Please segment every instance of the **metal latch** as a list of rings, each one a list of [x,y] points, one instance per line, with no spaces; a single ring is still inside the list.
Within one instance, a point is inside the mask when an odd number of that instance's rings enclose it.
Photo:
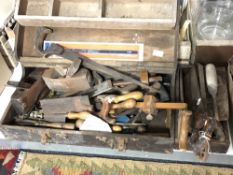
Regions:
[[[127,147],[128,139],[123,137],[116,137],[115,140],[114,148],[115,148],[119,151],[126,151]]]

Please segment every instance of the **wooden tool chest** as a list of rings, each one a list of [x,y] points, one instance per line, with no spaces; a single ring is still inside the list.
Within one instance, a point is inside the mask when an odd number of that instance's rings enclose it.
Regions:
[[[202,153],[192,139],[199,136],[199,130],[195,126],[197,111],[195,107],[199,99],[206,99],[206,103],[200,104],[202,112],[207,109],[206,113],[212,116],[212,99],[207,89],[207,85],[201,76],[205,77],[205,64],[213,62],[217,64],[218,81],[230,81],[217,88],[226,94],[220,99],[220,94],[216,101],[229,100],[217,108],[228,107],[220,112],[222,117],[224,111],[226,120],[220,122],[225,136],[224,141],[219,141],[214,134],[210,142],[211,152],[218,153],[226,153],[229,147],[231,138],[229,127],[229,121],[231,122],[231,115],[232,105],[230,89],[232,84],[230,70],[226,65],[230,54],[221,55],[223,59],[222,64],[213,61],[210,52],[211,44],[202,45],[208,41],[196,40],[194,23],[184,33],[185,38],[181,40],[182,26],[186,20],[190,18],[194,7],[192,0],[186,9],[182,10],[180,1],[172,0],[161,1],[157,0],[129,0],[125,1],[121,0],[44,0],[39,2],[34,0],[17,0],[14,15],[13,22],[5,25],[14,32],[15,45],[13,49],[1,48],[4,58],[10,57],[8,64],[13,66],[19,62],[25,67],[25,77],[29,76],[35,70],[44,70],[53,69],[60,73],[74,65],[75,59],[71,55],[68,60],[62,53],[67,51],[80,54],[81,67],[90,71],[94,81],[89,82],[94,87],[98,87],[98,78],[94,78],[94,73],[105,79],[99,84],[110,80],[115,87],[121,78],[108,75],[108,71],[103,72],[106,68],[132,78],[137,81],[137,88],[126,93],[142,91],[143,98],[136,99],[134,108],[143,109],[149,100],[157,102],[168,103],[172,106],[168,109],[160,107],[153,119],[148,119],[149,115],[145,115],[142,121],[146,123],[146,133],[129,129],[118,132],[113,129],[117,125],[109,123],[113,133],[93,131],[83,131],[78,129],[68,130],[62,124],[63,129],[51,129],[51,125],[43,126],[39,124],[31,126],[16,123],[15,119],[19,114],[12,102],[6,114],[1,120],[0,131],[6,140],[23,141],[50,145],[54,144],[98,148],[108,148],[119,151],[131,151],[173,154],[173,150],[194,150],[201,160],[208,159]],[[152,86],[148,79],[160,76],[162,80],[158,81],[167,93],[168,97],[163,101],[162,95],[149,91]],[[36,45],[38,38],[38,29],[44,30],[51,29],[45,36],[39,52]],[[90,98],[90,94],[81,92],[78,96],[87,95],[95,110],[99,107],[95,101],[98,95],[106,94],[102,93]],[[65,50],[58,54],[51,54],[45,53],[55,45],[60,46]],[[85,66],[93,63],[92,61],[104,66],[102,73]],[[126,95],[119,89],[126,86],[118,86],[117,94],[107,90],[106,95]],[[54,91],[42,75],[44,82],[50,90],[50,96]],[[176,102],[188,106],[175,110]],[[23,79],[16,87],[29,83]],[[67,114],[66,121],[75,123]],[[63,94],[59,92],[54,96],[62,98]],[[58,105],[66,105],[65,102],[54,105],[54,110]],[[208,117],[204,118],[202,123],[209,122]],[[182,49],[187,49],[185,53],[181,56]],[[11,82],[7,82],[11,87],[16,85]],[[11,38],[7,32],[6,40]],[[102,113],[97,110],[93,115]],[[117,123],[123,129],[125,125]],[[60,47],[57,47],[54,51],[58,52]],[[224,52],[224,49],[220,48],[220,53]],[[59,115],[51,111],[51,115]],[[65,97],[75,96],[65,94]],[[4,48],[4,41],[0,45]],[[92,60],[85,63],[85,59]],[[41,108],[44,104],[40,100]],[[44,99],[51,98],[47,95]],[[67,78],[66,73],[62,76]],[[63,110],[73,107],[69,106]],[[50,116],[50,111],[46,111]],[[184,54],[187,58],[183,59]],[[195,128],[198,131],[196,135]],[[228,90],[224,92],[224,88]]]

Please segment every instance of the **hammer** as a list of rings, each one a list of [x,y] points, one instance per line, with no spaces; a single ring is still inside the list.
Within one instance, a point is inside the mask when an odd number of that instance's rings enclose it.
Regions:
[[[176,103],[162,102],[158,102],[156,98],[152,95],[145,95],[144,98],[144,102],[137,102],[135,103],[134,98],[130,98],[129,94],[131,93],[127,94],[128,99],[126,100],[124,100],[123,96],[116,98],[117,99],[122,99],[119,101],[124,101],[124,102],[116,104],[112,104],[111,109],[125,109],[138,108],[142,109],[143,112],[148,113],[150,114],[155,112],[156,109],[161,109],[178,110],[183,110],[187,109],[187,104],[185,103]],[[115,100],[115,102],[120,102],[117,100]],[[140,99],[135,99],[135,100],[139,100]]]
[[[155,109],[176,110],[183,110],[187,109],[187,104],[185,103],[177,103],[161,102],[156,102],[156,98],[155,97],[150,95],[146,95],[145,97],[144,95],[144,102],[137,102],[136,107],[141,109],[146,113],[150,113]]]

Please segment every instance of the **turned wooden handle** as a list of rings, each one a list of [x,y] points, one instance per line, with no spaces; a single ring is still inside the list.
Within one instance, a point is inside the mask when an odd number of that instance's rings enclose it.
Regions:
[[[117,104],[112,104],[111,110],[112,109],[131,109],[135,107],[136,105],[136,101],[134,99],[131,99],[127,100],[121,103]]]
[[[132,92],[124,95],[118,96],[116,96],[113,102],[116,103],[117,103],[128,100],[129,99],[133,99],[138,100],[143,98],[143,93],[139,91],[134,91],[136,92]]]
[[[187,109],[187,104],[185,103],[168,103],[164,102],[166,103],[158,102],[154,104],[154,107],[157,109],[163,109],[178,110],[183,110]]]
[[[71,112],[67,114],[67,118],[70,119],[77,119],[86,120],[87,117],[91,115],[89,112],[86,112],[74,113]]]

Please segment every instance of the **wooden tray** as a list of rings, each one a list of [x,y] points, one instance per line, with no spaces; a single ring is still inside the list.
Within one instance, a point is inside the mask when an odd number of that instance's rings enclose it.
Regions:
[[[21,25],[30,26],[40,26],[61,27],[65,26],[68,27],[91,28],[114,29],[132,29],[155,30],[169,30],[175,27],[177,12],[177,0],[139,0],[141,1],[135,0],[43,0],[39,1],[33,0],[18,0],[16,5],[15,18]]]

